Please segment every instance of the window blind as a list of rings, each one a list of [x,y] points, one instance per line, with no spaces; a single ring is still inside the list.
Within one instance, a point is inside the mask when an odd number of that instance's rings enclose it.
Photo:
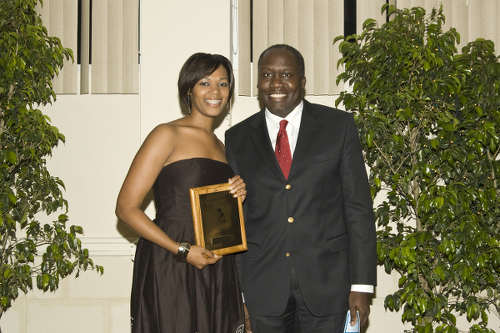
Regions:
[[[54,81],[53,86],[56,94],[77,94],[78,72],[78,65],[76,64],[77,36],[77,26],[78,4],[77,0],[45,0],[42,7],[38,6],[38,11],[42,17],[42,21],[51,36],[57,36],[61,41],[63,46],[72,49],[75,57],[75,62],[65,60],[63,68],[56,79]]]
[[[442,3],[444,14],[446,18],[445,29],[453,27],[459,32],[461,37],[460,48],[469,42],[474,40],[480,37],[491,40],[495,43],[497,56],[499,54],[500,42],[500,24],[497,19],[500,15],[500,2],[496,0],[401,0],[397,0],[397,8],[406,8],[418,6],[424,8],[428,14],[434,8],[438,8]]]
[[[305,62],[306,86],[306,95],[327,95],[339,93],[343,88],[342,84],[336,85],[336,77],[341,68],[337,69],[337,62],[340,57],[337,44],[333,45],[333,41],[336,36],[344,34],[344,0],[252,0],[238,0],[239,38],[239,95],[256,96],[257,70],[258,58],[262,51],[274,44],[288,44],[298,49],[304,57]],[[385,16],[379,12],[386,0],[358,0],[356,18],[359,28],[366,17],[377,17],[381,23],[385,22]],[[250,18],[252,18],[252,31],[249,30]]]
[[[81,94],[86,94],[90,92],[96,94],[127,93],[138,93],[139,89],[138,39],[139,17],[139,0],[45,0],[39,10],[44,24],[47,28],[50,35],[59,37],[64,47],[73,49],[75,62],[66,61],[62,70],[54,82],[54,87],[57,94],[77,94],[78,80]],[[78,22],[80,18],[80,44],[78,49]],[[78,72],[77,55],[80,51],[80,70]]]

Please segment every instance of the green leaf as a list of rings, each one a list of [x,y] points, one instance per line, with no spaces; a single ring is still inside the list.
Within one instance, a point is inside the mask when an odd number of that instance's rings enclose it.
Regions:
[[[80,270],[93,269],[100,272],[88,256],[80,258],[81,242],[75,235],[71,240],[72,249],[67,240],[71,232],[66,226],[68,205],[63,196],[64,183],[48,171],[47,162],[56,146],[64,140],[64,136],[51,122],[50,118],[39,109],[53,103],[57,97],[53,89],[54,75],[60,72],[65,59],[72,59],[72,51],[64,48],[58,38],[49,36],[36,10],[37,0],[0,1],[0,143],[0,230],[0,249],[3,264],[0,271],[0,285],[4,287],[0,299],[0,312],[5,312],[19,295],[19,291],[26,293],[32,289],[32,268],[36,278],[37,287],[43,290],[54,290],[58,287],[59,279],[65,277],[75,268]],[[60,214],[56,220],[42,225],[39,220],[46,220],[55,213]],[[35,257],[39,258],[35,266]]]
[[[12,164],[16,164],[17,162],[17,156],[15,152],[11,151],[7,151],[7,161],[8,161]]]
[[[362,26],[364,31],[365,30],[371,29],[375,27],[377,23],[375,19],[369,18],[364,21]]]
[[[438,148],[439,144],[439,140],[435,139],[434,139],[430,140],[430,142],[433,149],[434,147],[434,149]]]
[[[1,297],[0,298],[0,304],[2,308],[8,308],[10,303],[8,297],[3,296]]]
[[[497,304],[499,255],[498,200],[500,179],[499,148],[500,108],[498,96],[500,85],[500,65],[492,41],[478,40],[468,43],[459,54],[456,47],[460,37],[455,29],[444,28],[445,17],[441,8],[426,14],[423,8],[397,8],[387,5],[381,8],[390,12],[391,20],[377,26],[370,20],[357,37],[339,45],[342,55],[338,62],[346,68],[336,79],[353,87],[352,92],[342,92],[336,101],[337,105],[343,104],[348,112],[354,112],[365,159],[370,171],[371,196],[376,199],[377,247],[378,262],[388,274],[399,273],[398,287],[384,303],[387,309],[403,308],[401,321],[410,323],[417,332],[432,331],[433,325],[439,332],[457,332],[454,313],[468,314],[484,328],[488,304]],[[382,183],[389,189],[385,192],[379,191]]]
[[[442,197],[437,197],[436,199],[435,197],[436,207],[439,209],[443,207],[444,203],[444,198]]]
[[[15,195],[13,193],[9,192],[8,194],[7,192],[7,196],[10,202],[14,205],[17,203],[17,199]]]
[[[338,42],[339,41],[344,39],[344,35],[340,35],[336,37],[335,36],[333,43],[334,44]]]
[[[441,281],[444,281],[446,277],[445,272],[442,266],[440,265],[439,265],[434,268],[434,272],[438,277]]]
[[[5,280],[8,280],[11,276],[12,278],[13,273],[11,269],[10,268],[6,268],[3,272],[3,276]]]
[[[373,131],[369,131],[371,132],[368,132],[366,140],[368,148],[369,147],[373,147],[373,135],[374,135]]]
[[[41,279],[41,286],[44,291],[48,286],[50,281],[50,276],[47,274],[42,274]]]

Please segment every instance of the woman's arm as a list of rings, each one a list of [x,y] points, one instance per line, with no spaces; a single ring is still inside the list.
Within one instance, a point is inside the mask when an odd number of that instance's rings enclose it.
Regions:
[[[120,191],[117,199],[116,214],[121,220],[129,225],[142,237],[157,244],[173,253],[177,252],[178,244],[171,239],[154,223],[150,219],[142,210],[141,206],[146,195],[150,190],[154,182],[175,146],[175,131],[170,125],[159,125],[150,133],[137,153],[131,165]]]
[[[118,196],[116,208],[116,214],[121,220],[129,225],[142,237],[158,245],[176,255],[180,244],[173,240],[146,215],[141,208],[142,203],[146,195],[150,190],[159,173],[174,150],[175,149],[176,137],[175,128],[169,125],[158,125],[148,136],[136,155],[132,163]],[[212,264],[218,261],[220,257],[205,249],[197,246],[192,246],[186,259],[191,264],[200,269],[204,267],[208,264]]]

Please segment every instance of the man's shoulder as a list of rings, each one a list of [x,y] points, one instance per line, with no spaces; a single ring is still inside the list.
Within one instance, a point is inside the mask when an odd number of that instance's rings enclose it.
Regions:
[[[244,131],[250,127],[253,127],[258,118],[262,116],[260,111],[256,113],[243,120],[236,124],[231,126],[226,132],[226,135],[232,135],[239,132]]]
[[[311,103],[305,100],[305,110],[315,116],[326,120],[329,119],[336,121],[347,121],[353,118],[352,113],[346,111],[321,104]]]

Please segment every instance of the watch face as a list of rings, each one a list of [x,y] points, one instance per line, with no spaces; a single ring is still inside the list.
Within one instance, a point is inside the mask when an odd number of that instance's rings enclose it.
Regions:
[[[177,254],[176,256],[180,258],[181,259],[185,260],[190,249],[190,244],[188,243],[180,243]]]

